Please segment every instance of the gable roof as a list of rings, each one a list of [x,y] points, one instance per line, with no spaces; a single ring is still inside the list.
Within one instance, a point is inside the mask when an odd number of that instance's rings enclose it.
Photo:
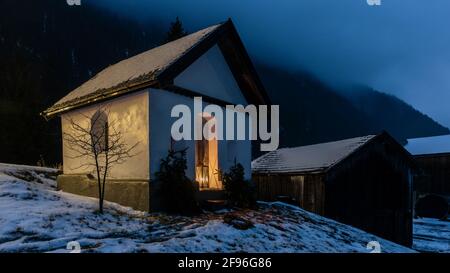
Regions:
[[[283,148],[268,153],[252,161],[252,172],[257,173],[293,173],[316,172],[323,172],[341,161],[361,147],[376,137],[376,135],[370,135],[366,136],[331,142],[292,148]]]
[[[424,155],[441,154],[445,154],[450,153],[450,135],[443,135],[439,136],[409,139],[405,147],[411,154],[416,155]]]
[[[248,101],[255,104],[268,104],[269,99],[261,83],[232,22],[229,20],[224,23],[211,26],[176,40],[152,49],[117,63],[108,67],[58,101],[52,106],[41,113],[46,118],[89,104],[148,87],[159,88],[170,86],[174,78],[216,43],[218,44],[241,90]]]

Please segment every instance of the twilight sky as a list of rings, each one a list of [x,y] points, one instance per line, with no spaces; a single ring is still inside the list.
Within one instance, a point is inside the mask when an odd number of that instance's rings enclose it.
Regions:
[[[381,0],[381,6],[369,6],[365,0],[165,0],[158,1],[147,0],[95,0],[97,4],[139,20],[157,20],[168,22],[179,16],[190,33],[203,27],[232,18],[248,50],[253,57],[271,64],[291,69],[306,69],[332,85],[341,86],[354,83],[366,84],[379,90],[396,95],[444,125],[450,127],[450,30],[450,0]]]

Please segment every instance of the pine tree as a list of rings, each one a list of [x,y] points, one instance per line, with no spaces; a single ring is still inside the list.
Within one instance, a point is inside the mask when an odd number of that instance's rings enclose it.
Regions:
[[[164,211],[171,214],[177,214],[190,215],[198,213],[200,210],[196,198],[196,190],[193,182],[186,176],[185,172],[187,168],[186,155],[186,150],[178,151],[169,150],[167,157],[161,160],[160,169],[155,175],[155,183],[159,189],[158,195],[161,197],[162,206]]]
[[[227,197],[229,205],[238,207],[247,208],[254,208],[256,205],[256,196],[255,187],[252,181],[245,180],[244,175],[244,167],[240,163],[236,163],[232,166],[228,172],[223,173],[223,183],[224,187]]]
[[[187,35],[187,33],[184,29],[182,23],[179,18],[178,16],[177,16],[175,21],[171,23],[171,25],[169,30],[167,33],[166,42],[168,42],[176,40],[182,37]]]

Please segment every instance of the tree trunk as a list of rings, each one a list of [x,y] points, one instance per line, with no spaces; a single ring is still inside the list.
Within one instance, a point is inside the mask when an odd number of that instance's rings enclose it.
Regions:
[[[103,214],[103,200],[100,196],[99,201],[99,213],[102,214]]]
[[[101,184],[102,186],[100,178],[98,178],[99,192],[99,197],[98,195],[99,201],[99,213],[103,214],[103,190]]]
[[[98,157],[95,153],[95,160],[97,176],[98,187],[99,193],[98,191],[99,205],[99,213],[102,214],[103,212],[103,202],[102,195],[103,197],[102,190],[102,185],[100,175],[100,171],[98,161]]]

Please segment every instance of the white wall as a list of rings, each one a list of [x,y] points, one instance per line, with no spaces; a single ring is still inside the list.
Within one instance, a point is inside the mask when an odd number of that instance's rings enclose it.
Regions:
[[[175,85],[189,89],[211,97],[217,98],[234,104],[241,104],[245,105],[246,101],[233,76],[229,67],[218,46],[215,45],[178,76],[174,80]]]
[[[71,133],[70,123],[67,119],[70,117],[78,124],[85,126],[89,126],[90,120],[83,116],[92,116],[100,106],[105,107],[109,110],[109,117],[110,121],[116,121],[116,130],[120,131],[123,135],[123,140],[129,145],[139,143],[134,151],[138,154],[128,159],[124,164],[114,166],[111,170],[110,178],[117,179],[149,179],[149,147],[148,104],[148,91],[143,91],[131,94],[111,100],[107,102],[83,108],[66,113],[61,116],[62,128],[63,133]],[[71,158],[77,154],[74,150],[69,148],[63,137],[63,170],[65,174],[78,174],[93,173],[93,168],[76,168],[88,160],[87,158]]]
[[[171,127],[176,118],[170,118],[171,108],[177,104],[187,104],[193,110],[193,98],[158,89],[151,89],[146,91],[135,93],[108,101],[111,113],[119,120],[120,127],[126,132],[126,141],[131,144],[139,141],[138,156],[131,158],[128,162],[113,169],[111,174],[111,178],[119,178],[138,179],[152,177],[159,168],[160,160],[166,156],[171,143]],[[235,104],[247,104],[218,46],[214,46],[177,77],[174,81],[176,85],[216,98]],[[245,167],[246,177],[251,178],[251,144],[250,140],[242,141],[224,141],[219,141],[218,149],[219,153],[219,167],[227,171],[234,162],[234,158]],[[83,161],[83,159],[70,159],[73,154],[64,144],[63,152],[64,162],[64,173],[69,174],[89,173],[88,169],[72,169]],[[187,156],[188,164],[187,175],[194,180],[195,175],[195,144],[193,140],[184,142],[188,149]],[[92,106],[63,115],[62,124],[63,131],[67,131],[68,127],[63,118],[67,115],[71,115],[77,120],[81,120],[79,113],[92,115],[97,108]],[[192,125],[194,121],[192,116]]]
[[[149,93],[149,105],[150,140],[150,167],[151,177],[153,178],[155,172],[159,170],[160,162],[161,159],[166,157],[171,144],[171,127],[176,118],[171,118],[171,113],[172,107],[178,104],[185,104],[193,108],[193,99],[185,96],[178,95],[174,93],[167,91],[155,89],[151,89]],[[187,174],[190,178],[194,178],[194,163],[195,165],[194,141],[186,141],[185,143],[188,148],[187,153],[187,157],[188,165]]]
[[[160,160],[166,156],[171,144],[171,129],[173,122],[178,118],[171,118],[171,109],[178,104],[183,104],[188,106],[191,110],[192,115],[191,118],[192,127],[194,124],[194,99],[189,97],[162,90],[154,89],[150,89],[150,109],[150,170],[152,178],[155,172],[159,170]],[[223,170],[228,170],[234,163],[234,158],[244,166],[247,180],[251,177],[251,141],[247,140],[239,141],[218,140],[219,168]],[[189,178],[195,179],[195,140],[185,141],[185,147],[188,147],[187,154],[187,174]],[[228,144],[228,142],[234,142],[234,144]],[[207,104],[203,103],[204,108]]]

